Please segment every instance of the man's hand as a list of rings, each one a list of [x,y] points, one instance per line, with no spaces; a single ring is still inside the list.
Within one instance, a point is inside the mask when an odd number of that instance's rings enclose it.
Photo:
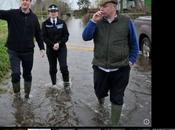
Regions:
[[[92,20],[95,22],[97,22],[103,18],[103,12],[102,11],[98,11],[93,15]]]
[[[55,51],[59,49],[59,43],[55,43],[53,47],[53,51],[54,49]]]
[[[42,58],[45,56],[45,50],[40,50],[40,54]]]

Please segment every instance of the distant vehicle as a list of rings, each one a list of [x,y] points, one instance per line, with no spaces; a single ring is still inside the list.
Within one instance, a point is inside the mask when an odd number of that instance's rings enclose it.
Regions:
[[[151,59],[151,45],[152,41],[151,34],[151,16],[141,16],[137,18],[134,21],[136,28],[137,33],[139,40],[139,42],[140,50],[143,55],[143,56],[147,57]]]

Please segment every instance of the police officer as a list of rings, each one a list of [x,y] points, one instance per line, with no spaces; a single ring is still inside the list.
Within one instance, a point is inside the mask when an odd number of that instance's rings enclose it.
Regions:
[[[49,71],[53,87],[56,87],[56,82],[57,64],[57,59],[58,61],[60,66],[60,70],[62,74],[62,76],[64,83],[64,88],[69,88],[70,86],[69,77],[69,73],[67,63],[67,48],[65,43],[68,41],[69,33],[67,27],[67,26],[64,21],[59,18],[59,10],[57,5],[53,4],[51,4],[48,8],[49,18],[43,22],[42,27],[42,31],[43,39],[46,44],[46,53],[48,58],[49,64]]]

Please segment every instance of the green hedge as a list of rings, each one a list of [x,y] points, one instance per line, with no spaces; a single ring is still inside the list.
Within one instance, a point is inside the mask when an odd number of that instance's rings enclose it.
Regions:
[[[152,2],[152,0],[145,0],[145,6],[147,10],[147,13],[151,15]]]
[[[7,50],[5,46],[6,39],[7,35],[7,23],[4,21],[0,20],[0,82],[1,82],[3,78],[9,70],[9,62],[8,55],[6,50]]]

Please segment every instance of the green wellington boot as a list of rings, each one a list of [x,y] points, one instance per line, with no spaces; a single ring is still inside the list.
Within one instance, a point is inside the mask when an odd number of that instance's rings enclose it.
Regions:
[[[120,118],[122,107],[122,105],[116,105],[112,103],[111,106],[111,118],[112,126],[118,126],[118,123]]]
[[[26,82],[25,80],[24,84],[25,96],[26,99],[30,98],[29,97],[29,96],[31,89],[31,82]]]

